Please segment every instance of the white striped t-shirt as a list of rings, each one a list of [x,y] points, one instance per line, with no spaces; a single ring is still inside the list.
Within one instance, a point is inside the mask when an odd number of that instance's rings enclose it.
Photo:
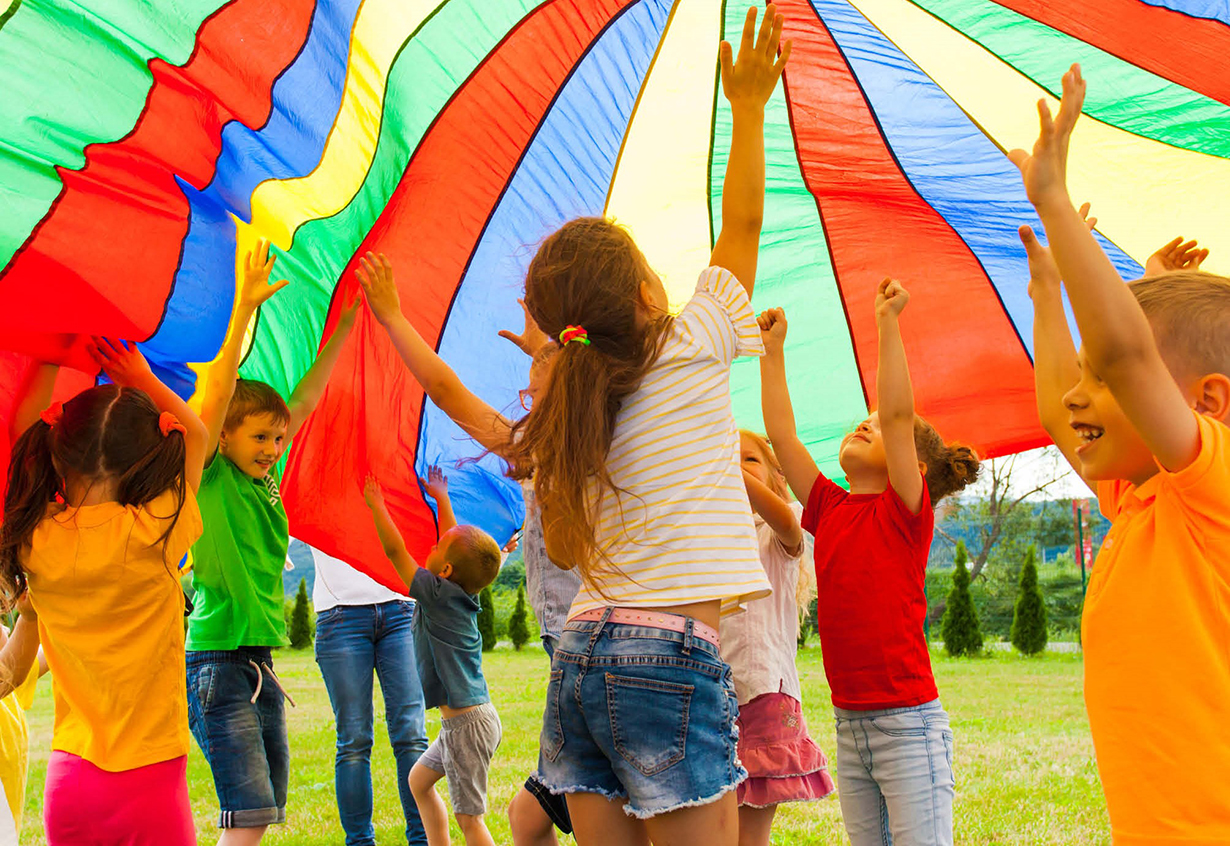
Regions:
[[[571,607],[569,617],[603,606],[658,607],[721,599],[723,614],[734,612],[746,601],[769,595],[770,585],[760,562],[757,536],[740,468],[739,440],[729,397],[729,367],[735,356],[764,354],[760,332],[745,289],[729,271],[711,266],[700,275],[694,295],[671,325],[658,358],[636,391],[622,402],[606,464],[613,483],[622,493],[591,487],[591,502],[598,498],[595,532],[598,547],[607,554],[595,562],[597,585],[586,578]]]

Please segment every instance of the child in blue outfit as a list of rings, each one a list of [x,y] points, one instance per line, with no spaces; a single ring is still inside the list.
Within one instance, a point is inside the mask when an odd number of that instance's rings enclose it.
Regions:
[[[377,481],[369,477],[363,491],[385,553],[419,604],[413,627],[416,658],[427,707],[439,707],[443,723],[440,734],[412,769],[409,782],[431,846],[449,845],[447,812],[433,785],[446,777],[454,813],[468,846],[495,846],[484,820],[489,765],[502,737],[501,723],[490,699],[482,670],[482,640],[477,625],[478,593],[495,579],[501,562],[499,546],[490,536],[475,526],[456,524],[447,490],[447,479],[433,466],[422,486],[437,501],[440,538],[421,568],[413,559],[390,516]]]

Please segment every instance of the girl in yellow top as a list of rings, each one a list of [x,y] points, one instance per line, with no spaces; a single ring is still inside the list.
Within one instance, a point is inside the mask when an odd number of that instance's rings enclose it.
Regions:
[[[185,776],[188,745],[183,618],[184,603],[176,566],[202,530],[195,497],[203,466],[207,430],[186,404],[155,377],[136,347],[95,339],[91,351],[113,383],[86,390],[66,403],[48,408],[14,445],[0,537],[0,591],[10,605],[27,583],[46,660],[55,678],[55,724],[44,798],[44,820],[48,843],[195,844]]]

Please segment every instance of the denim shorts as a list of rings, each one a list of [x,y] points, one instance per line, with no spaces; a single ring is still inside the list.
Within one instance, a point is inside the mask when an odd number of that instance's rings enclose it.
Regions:
[[[242,647],[231,651],[187,651],[187,685],[190,729],[210,765],[220,806],[219,828],[251,828],[284,822],[289,772],[289,752],[282,691],[272,674],[271,650],[266,647]]]
[[[690,620],[686,632],[673,632],[649,626],[610,623],[603,620],[566,623],[553,658],[540,743],[540,773],[543,784],[554,794],[593,793],[613,799],[627,799],[626,813],[644,819],[682,808],[712,803],[733,789],[748,775],[737,758],[737,700],[730,668],[721,658],[717,646],[691,633]]]

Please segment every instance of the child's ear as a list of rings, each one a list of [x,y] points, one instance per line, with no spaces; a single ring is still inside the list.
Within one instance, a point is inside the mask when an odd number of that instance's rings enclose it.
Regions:
[[[1195,386],[1195,410],[1199,413],[1226,423],[1230,423],[1230,376],[1219,373],[1213,373],[1205,376],[1198,380]]]
[[[925,480],[928,470],[928,466],[924,461],[918,461],[918,465],[920,473]]]
[[[453,565],[449,562],[446,561],[440,573],[440,577],[445,579],[449,579],[453,572]]]

